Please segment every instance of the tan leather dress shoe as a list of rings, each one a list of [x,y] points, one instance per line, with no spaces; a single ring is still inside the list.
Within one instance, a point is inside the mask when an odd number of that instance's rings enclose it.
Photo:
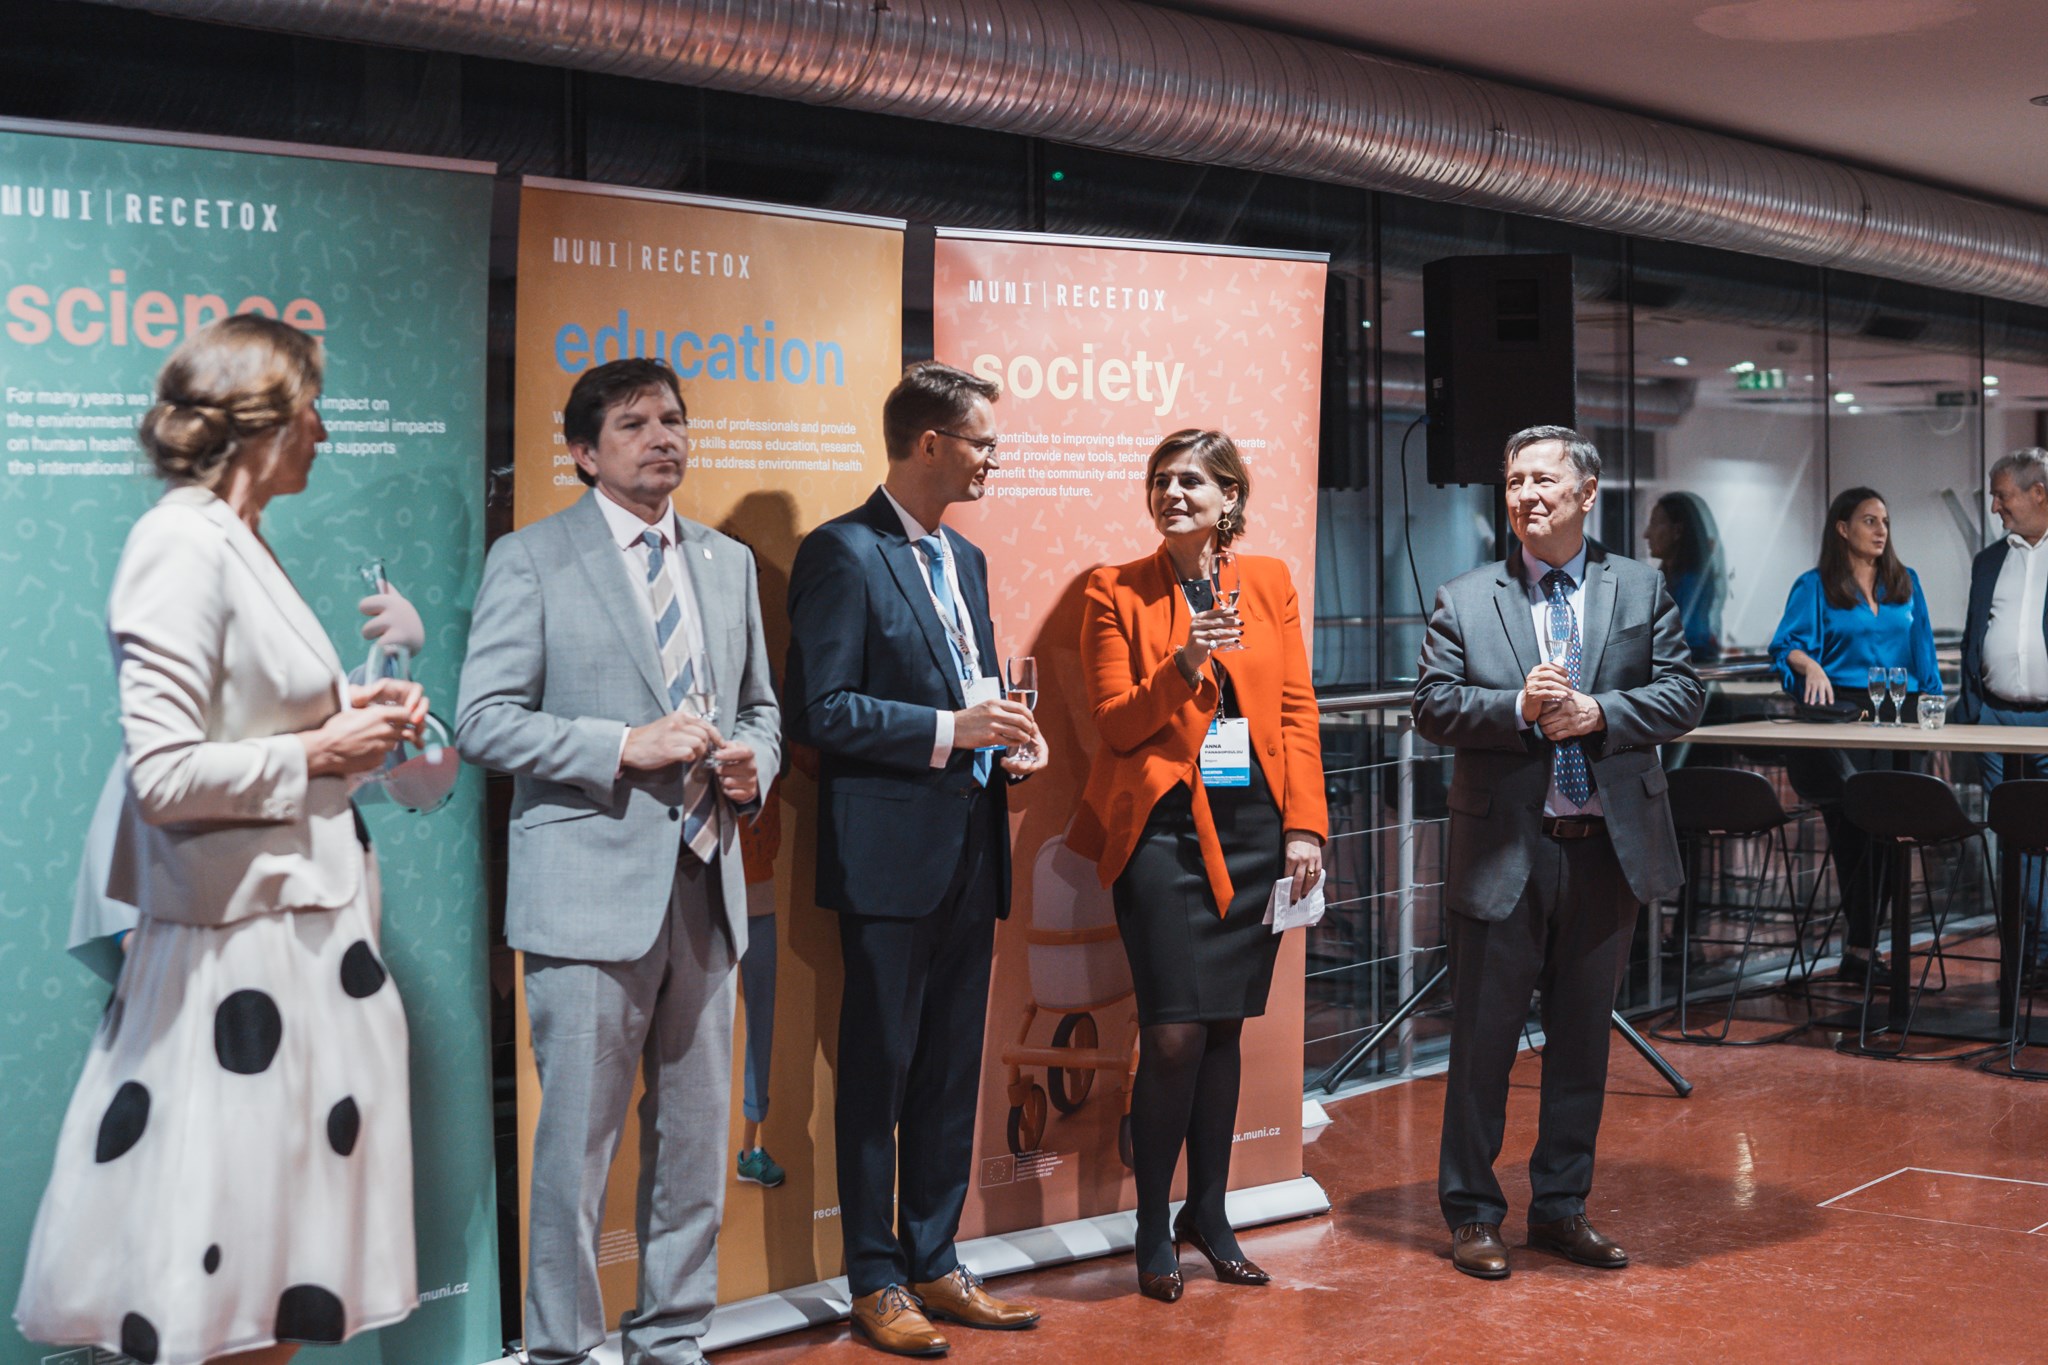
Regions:
[[[999,1300],[987,1293],[980,1278],[961,1265],[940,1280],[914,1286],[913,1291],[928,1317],[955,1322],[972,1327],[999,1330],[1015,1330],[1030,1327],[1039,1320],[1040,1314],[1036,1309]]]
[[[934,1327],[913,1298],[901,1285],[890,1285],[877,1292],[854,1299],[851,1306],[851,1319],[856,1329],[878,1348],[889,1353],[908,1356],[941,1356],[949,1350],[949,1343]]]
[[[1630,1258],[1625,1250],[1593,1229],[1584,1214],[1544,1223],[1529,1224],[1529,1245],[1533,1248],[1550,1251],[1563,1256],[1579,1264],[1602,1269],[1619,1269],[1628,1265]]]
[[[1510,1273],[1507,1248],[1499,1235],[1499,1225],[1488,1223],[1468,1223],[1454,1230],[1452,1257],[1455,1268],[1464,1273],[1479,1278],[1493,1280],[1506,1278]]]

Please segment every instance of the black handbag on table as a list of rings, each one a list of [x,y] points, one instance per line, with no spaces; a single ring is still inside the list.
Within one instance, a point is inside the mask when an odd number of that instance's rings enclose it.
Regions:
[[[1794,705],[1793,717],[1796,721],[1815,723],[1852,723],[1861,720],[1866,713],[1864,707],[1854,702],[1838,701],[1826,703],[1812,703],[1797,701]]]

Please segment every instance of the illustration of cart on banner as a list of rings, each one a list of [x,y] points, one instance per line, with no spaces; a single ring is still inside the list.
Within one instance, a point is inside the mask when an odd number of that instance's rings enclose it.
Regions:
[[[1133,986],[1109,890],[1101,886],[1095,864],[1070,851],[1060,836],[1045,842],[1034,862],[1030,919],[1025,929],[1031,997],[1012,1043],[1001,1052],[1000,1061],[1008,1070],[1008,1148],[1016,1156],[1041,1149],[1052,1108],[1064,1116],[1078,1112],[1094,1093],[1098,1071],[1116,1077],[1120,1115],[1118,1150],[1126,1167],[1132,1163],[1129,1101],[1137,1054],[1135,1017],[1120,1048],[1103,1049],[1098,1014],[1131,998]],[[1059,1016],[1046,1046],[1032,1045],[1032,1033],[1041,1012]],[[1043,1086],[1027,1075],[1026,1068],[1045,1067]]]

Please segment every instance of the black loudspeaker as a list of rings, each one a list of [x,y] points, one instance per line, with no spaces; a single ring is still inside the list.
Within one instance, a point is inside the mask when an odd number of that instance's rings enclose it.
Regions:
[[[1562,254],[1447,257],[1424,265],[1427,476],[1432,484],[1499,484],[1502,480],[1502,454],[1508,436],[1532,425],[1576,425],[1575,346],[1571,256]]]

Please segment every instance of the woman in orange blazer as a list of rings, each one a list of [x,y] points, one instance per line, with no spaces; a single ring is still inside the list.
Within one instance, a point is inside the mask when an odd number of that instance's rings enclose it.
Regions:
[[[1067,844],[1096,862],[1113,899],[1135,986],[1142,1043],[1132,1105],[1133,1156],[1138,1195],[1137,1263],[1141,1293],[1171,1303],[1181,1296],[1178,1244],[1190,1241],[1225,1283],[1264,1284],[1270,1277],[1243,1257],[1224,1210],[1238,1099],[1242,1021],[1263,1013],[1280,940],[1262,920],[1276,880],[1289,875],[1299,896],[1318,879],[1327,825],[1318,720],[1294,586],[1280,559],[1237,555],[1241,590],[1236,608],[1213,602],[1212,565],[1244,532],[1251,479],[1232,440],[1221,432],[1190,429],[1166,437],[1147,461],[1147,499],[1163,544],[1139,561],[1096,569],[1087,583],[1081,651],[1090,704],[1102,740]],[[1201,753],[1214,722],[1220,735],[1248,734],[1249,762],[1239,767],[1219,758],[1205,770]],[[1187,1205],[1169,1230],[1170,1185],[1183,1143],[1188,1153]]]

